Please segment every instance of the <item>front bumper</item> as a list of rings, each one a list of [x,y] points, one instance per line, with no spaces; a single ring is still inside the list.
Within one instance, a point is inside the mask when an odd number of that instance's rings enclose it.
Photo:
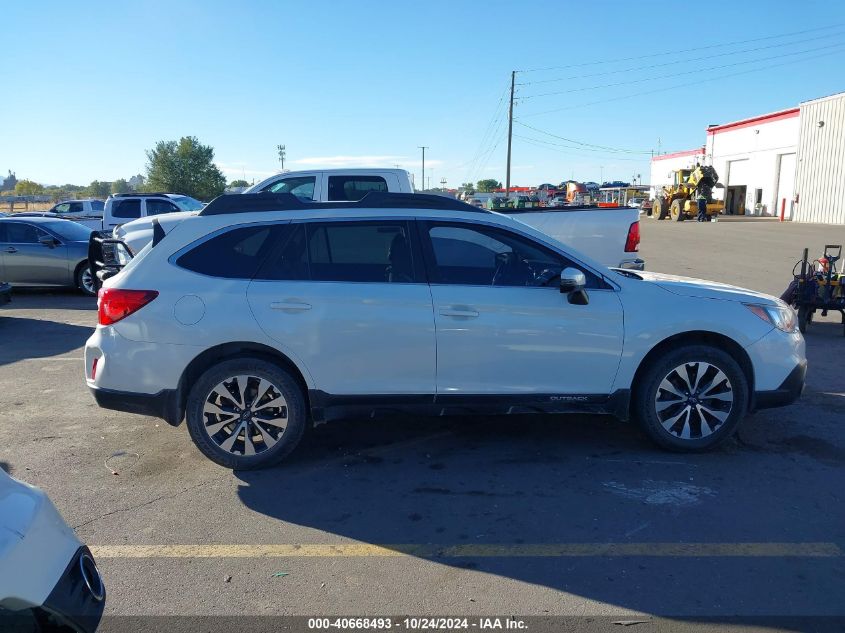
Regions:
[[[774,390],[755,392],[754,409],[760,409],[771,408],[789,405],[796,401],[802,393],[805,385],[805,380],[807,368],[807,363],[805,359],[795,367],[779,387]]]

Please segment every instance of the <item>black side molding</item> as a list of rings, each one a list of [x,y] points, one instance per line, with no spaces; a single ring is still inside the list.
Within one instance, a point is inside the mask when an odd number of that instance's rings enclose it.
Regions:
[[[309,390],[309,400],[314,424],[343,419],[361,417],[392,417],[404,414],[427,416],[531,414],[538,413],[613,415],[623,421],[629,418],[630,390],[624,389],[608,395],[598,394],[514,394],[500,395],[478,394],[443,394],[435,395],[405,394],[373,395],[336,395],[317,390]]]

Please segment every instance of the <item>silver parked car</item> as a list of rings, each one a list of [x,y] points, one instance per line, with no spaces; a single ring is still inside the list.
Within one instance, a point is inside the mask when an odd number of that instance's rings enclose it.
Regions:
[[[14,286],[61,286],[78,287],[84,294],[95,295],[95,289],[88,263],[88,243],[92,230],[73,221],[46,217],[32,217],[18,218],[10,216],[0,219],[0,278]]]

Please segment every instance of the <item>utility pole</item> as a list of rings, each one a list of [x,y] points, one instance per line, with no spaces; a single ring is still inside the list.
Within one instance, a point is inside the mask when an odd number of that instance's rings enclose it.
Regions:
[[[277,146],[279,160],[281,164],[281,169],[284,170],[284,163],[286,156],[286,146],[281,144]]]
[[[515,78],[516,70],[512,71],[510,92],[509,111],[508,136],[507,149],[506,183],[506,198],[508,198],[510,193],[511,171],[512,141],[513,110],[514,106],[514,98]]]
[[[441,189],[445,190],[446,189],[447,179],[444,177],[442,177],[440,181],[441,187]]]
[[[421,187],[425,187],[425,150],[429,148],[428,146],[418,146],[422,151],[422,172]]]

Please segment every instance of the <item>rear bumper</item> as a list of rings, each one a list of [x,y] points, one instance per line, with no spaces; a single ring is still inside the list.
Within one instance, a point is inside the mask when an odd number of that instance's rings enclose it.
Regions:
[[[101,619],[105,604],[105,587],[88,548],[83,546],[76,552],[59,580],[42,606],[42,609],[81,633],[94,633]]]
[[[774,390],[756,392],[754,405],[755,409],[760,409],[771,408],[789,405],[796,401],[800,396],[804,389],[807,364],[806,360],[797,365],[778,388]]]
[[[88,386],[95,400],[100,407],[108,409],[160,418],[172,425],[176,426],[180,424],[184,415],[178,395],[178,390],[162,390],[154,394],[146,394],[118,391]]]
[[[645,262],[644,260],[637,258],[636,259],[624,260],[620,263],[618,267],[623,269],[636,270],[644,271]]]

